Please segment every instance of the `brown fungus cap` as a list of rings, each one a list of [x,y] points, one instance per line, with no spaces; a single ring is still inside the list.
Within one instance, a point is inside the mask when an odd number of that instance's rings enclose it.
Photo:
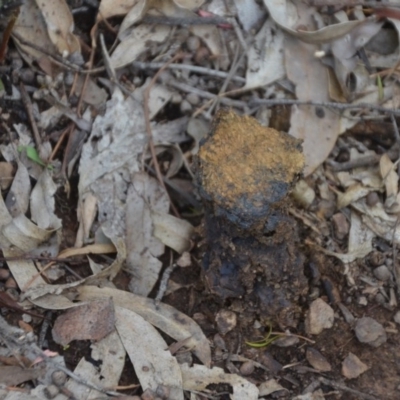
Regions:
[[[301,141],[285,133],[260,125],[256,119],[248,116],[239,116],[231,111],[221,110],[215,117],[213,128],[210,136],[205,139],[200,148],[198,155],[198,177],[203,197],[214,205],[216,215],[224,216],[242,228],[249,228],[268,217],[276,208],[280,208],[280,202],[285,198],[304,168],[304,158],[301,148]]]

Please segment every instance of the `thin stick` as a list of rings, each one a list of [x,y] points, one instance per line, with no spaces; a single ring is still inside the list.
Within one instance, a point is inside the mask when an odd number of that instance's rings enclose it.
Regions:
[[[400,110],[391,109],[380,106],[378,106],[368,103],[348,104],[333,102],[326,102],[304,101],[297,100],[291,99],[254,99],[249,102],[250,107],[257,105],[307,105],[323,107],[328,107],[335,108],[340,110],[357,109],[363,109],[363,108],[381,112],[396,115],[400,115]]]
[[[158,162],[156,154],[150,121],[149,101],[151,88],[152,88],[160,75],[167,67],[167,66],[183,56],[182,52],[179,52],[161,68],[157,72],[152,79],[149,84],[144,91],[143,96],[144,115],[146,128],[146,132],[148,136],[149,140],[149,146],[157,178],[160,184],[164,189],[167,194],[168,194],[166,187],[164,183],[160,168]],[[178,218],[179,214],[172,201],[170,201],[172,211]]]
[[[348,387],[343,384],[321,377],[319,378],[318,378],[320,382],[335,389],[354,394],[363,399],[368,400],[378,400],[378,398],[372,395],[367,394],[354,389]]]
[[[29,96],[23,83],[21,81],[20,88],[21,94],[23,102],[25,106],[31,126],[33,132],[36,145],[38,149],[39,149],[42,142],[36,122],[33,113],[33,108],[31,100]]]
[[[70,126],[69,126],[63,130],[58,141],[57,142],[49,158],[48,162],[52,161],[60,147],[70,129]]]
[[[185,70],[196,73],[207,75],[224,79],[228,77],[228,73],[221,71],[214,70],[209,68],[186,64],[176,64],[172,63],[174,64],[170,64],[165,68],[172,69],[181,70]],[[148,69],[158,69],[164,66],[164,64],[160,62],[142,62],[136,61],[131,64],[135,67],[145,70]],[[241,83],[245,83],[245,78],[238,76],[232,76],[232,80]]]

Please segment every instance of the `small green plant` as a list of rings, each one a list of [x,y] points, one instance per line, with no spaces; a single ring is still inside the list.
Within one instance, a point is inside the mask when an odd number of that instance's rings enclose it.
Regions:
[[[53,170],[53,166],[45,164],[41,159],[35,148],[31,146],[18,146],[18,151],[20,152],[25,151],[28,158],[38,164],[51,170]]]
[[[280,335],[272,335],[272,327],[270,324],[268,334],[261,340],[260,341],[250,342],[246,341],[246,344],[251,347],[256,348],[260,348],[267,347],[280,337]]]

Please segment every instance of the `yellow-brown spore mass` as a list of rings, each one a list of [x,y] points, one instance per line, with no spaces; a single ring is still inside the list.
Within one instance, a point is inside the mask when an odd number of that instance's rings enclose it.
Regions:
[[[239,116],[230,111],[220,111],[216,117],[212,134],[200,148],[199,157],[202,179],[202,186],[206,193],[223,208],[250,207],[261,208],[261,202],[274,203],[286,196],[287,192],[303,169],[304,165],[304,157],[301,151],[300,141],[285,133],[260,125],[255,118],[247,116]]]

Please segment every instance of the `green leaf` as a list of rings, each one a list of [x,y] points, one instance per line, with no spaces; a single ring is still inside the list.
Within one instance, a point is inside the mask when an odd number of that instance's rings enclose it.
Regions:
[[[54,167],[50,165],[46,165],[41,159],[35,148],[31,146],[19,146],[18,149],[19,152],[25,151],[28,158],[41,166],[49,168],[51,171],[53,168]]]

